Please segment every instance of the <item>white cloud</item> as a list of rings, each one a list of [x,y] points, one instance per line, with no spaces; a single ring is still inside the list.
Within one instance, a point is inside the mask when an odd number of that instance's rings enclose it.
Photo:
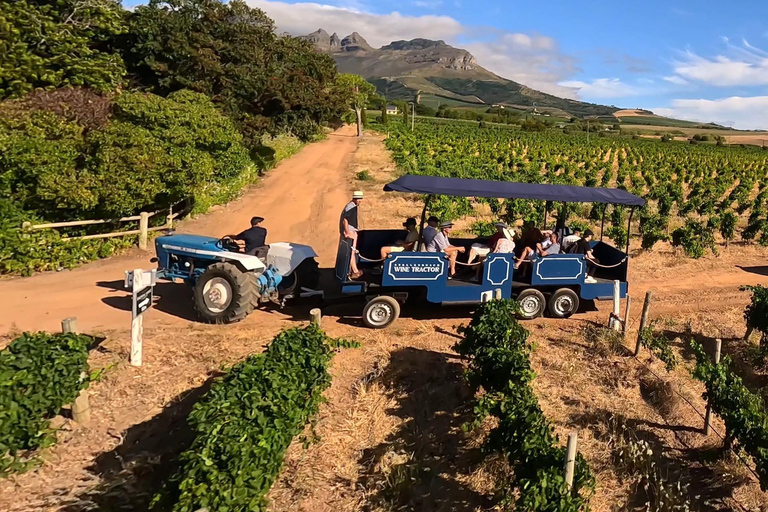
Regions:
[[[768,118],[766,114],[768,110],[768,96],[742,97],[735,96],[716,100],[694,99],[674,99],[671,107],[651,108],[653,112],[659,115],[700,122],[714,122],[727,126],[731,126],[741,129],[768,129]]]
[[[443,2],[442,0],[416,0],[412,2],[415,7],[426,9],[434,9],[442,6]]]
[[[674,70],[677,77],[683,79],[702,82],[708,85],[721,87],[738,86],[759,86],[768,85],[768,53],[751,45],[744,39],[741,46],[736,46],[729,43],[727,38],[722,38],[727,45],[728,51],[724,54],[713,57],[703,57],[690,51],[684,52],[680,58],[674,62]]]
[[[673,75],[674,76],[666,76],[662,79],[673,84],[678,85],[687,85],[689,82],[683,78],[682,77]]]
[[[577,90],[558,84],[578,71],[574,59],[561,53],[555,40],[549,37],[539,35],[483,30],[466,26],[450,16],[440,15],[409,16],[396,12],[385,14],[374,14],[355,8],[333,6],[317,3],[306,3],[290,4],[275,0],[246,0],[249,5],[260,8],[274,19],[279,31],[286,31],[295,35],[303,35],[322,28],[331,33],[336,32],[342,38],[354,31],[359,32],[373,47],[379,47],[396,40],[417,38],[440,39],[471,52],[480,65],[499,75],[538,90],[574,99],[577,95]],[[429,0],[421,0],[425,3],[433,3]]]
[[[623,82],[618,78],[598,78],[590,82],[578,81],[568,81],[560,82],[561,86],[577,89],[581,96],[592,99],[620,98],[640,94],[637,88]]]

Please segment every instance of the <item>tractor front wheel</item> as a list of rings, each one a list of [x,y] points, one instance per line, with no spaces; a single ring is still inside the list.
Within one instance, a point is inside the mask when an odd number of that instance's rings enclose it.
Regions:
[[[231,263],[222,262],[210,265],[197,281],[194,292],[194,300],[195,308],[201,318],[208,323],[227,324],[240,321],[253,311],[257,293],[257,283],[253,273],[244,272]]]

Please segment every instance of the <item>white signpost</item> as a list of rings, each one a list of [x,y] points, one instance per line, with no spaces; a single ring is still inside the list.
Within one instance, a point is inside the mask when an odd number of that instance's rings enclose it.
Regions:
[[[134,366],[142,366],[143,325],[143,314],[151,307],[153,300],[153,288],[156,282],[156,270],[144,271],[140,269],[136,269],[133,271],[126,271],[125,286],[132,289],[132,312],[131,335],[131,345],[129,363]]]

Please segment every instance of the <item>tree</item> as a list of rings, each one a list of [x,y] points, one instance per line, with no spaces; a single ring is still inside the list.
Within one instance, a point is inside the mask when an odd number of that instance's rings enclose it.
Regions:
[[[120,45],[133,83],[156,94],[165,95],[180,89],[188,89],[206,94],[229,114],[251,145],[258,145],[264,132],[274,134],[287,131],[305,140],[317,133],[320,123],[339,116],[345,109],[344,102],[333,91],[337,72],[332,57],[315,51],[309,42],[297,38],[275,34],[273,21],[260,9],[249,7],[243,0],[234,0],[225,4],[217,0],[150,0],[149,5],[137,7],[129,16],[129,32]]]
[[[387,116],[387,105],[385,101],[381,108],[381,124],[386,126],[388,121]]]
[[[101,90],[112,90],[122,83],[125,72],[123,62],[119,55],[108,51],[108,42],[115,36],[125,31],[124,12],[117,1],[109,0],[16,0],[0,2],[0,99],[19,97],[36,89],[49,89],[65,86],[88,86]]]
[[[363,136],[363,110],[368,103],[370,97],[374,95],[376,91],[374,86],[366,81],[363,77],[353,74],[340,74],[337,79],[338,91],[344,98],[347,106],[355,111],[357,127],[357,137]]]

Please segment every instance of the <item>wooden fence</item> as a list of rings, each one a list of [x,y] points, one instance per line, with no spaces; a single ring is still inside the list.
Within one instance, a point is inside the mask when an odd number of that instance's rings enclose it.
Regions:
[[[116,224],[139,221],[139,229],[70,237],[62,237],[62,240],[95,239],[118,237],[130,235],[139,235],[139,248],[147,250],[148,233],[172,228],[175,219],[188,212],[188,207],[178,208],[187,202],[183,201],[166,209],[150,212],[142,212],[137,215],[113,219],[80,220],[38,224],[33,224],[29,222],[24,222],[21,227],[23,231],[31,231],[71,227],[88,226],[102,224]],[[149,219],[163,214],[166,218],[162,225],[149,228]],[[179,210],[174,212],[174,206]]]

